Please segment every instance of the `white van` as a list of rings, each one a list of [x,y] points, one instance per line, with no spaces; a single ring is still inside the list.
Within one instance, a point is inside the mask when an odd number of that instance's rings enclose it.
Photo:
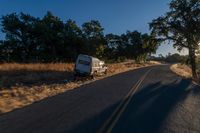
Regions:
[[[97,58],[91,56],[80,54],[77,59],[75,65],[74,73],[75,71],[75,76],[82,76],[91,75],[91,76],[93,75],[102,74],[107,72],[107,67],[105,65],[104,61],[101,61]]]

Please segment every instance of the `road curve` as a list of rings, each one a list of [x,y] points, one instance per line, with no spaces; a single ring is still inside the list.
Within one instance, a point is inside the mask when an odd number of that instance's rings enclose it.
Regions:
[[[191,81],[180,77],[171,72],[168,65],[160,65],[158,66],[154,66],[142,68],[119,74],[91,83],[55,96],[46,99],[23,108],[4,114],[0,116],[0,133],[79,133],[91,133],[102,132],[123,133],[121,132],[130,133],[172,133],[170,132],[180,133],[184,132],[197,133],[200,131],[200,87],[194,85]]]

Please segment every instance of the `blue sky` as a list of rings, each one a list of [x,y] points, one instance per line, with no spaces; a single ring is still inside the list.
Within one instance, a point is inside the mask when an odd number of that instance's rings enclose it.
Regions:
[[[149,32],[149,28],[148,24],[152,19],[157,17],[165,13],[168,9],[168,4],[171,0],[0,0],[0,16],[15,12],[19,13],[20,12],[28,13],[34,16],[38,17],[42,17],[47,11],[51,11],[55,15],[60,17],[64,21],[70,18],[76,21],[79,26],[85,22],[92,20],[92,19],[100,21],[105,30],[104,31],[105,34],[109,33],[120,34],[124,33],[128,30],[132,31],[137,30],[143,33]],[[176,52],[171,45],[166,44],[159,47],[157,54],[161,54],[165,55],[169,52],[173,53]],[[0,32],[0,39],[4,39],[4,35]],[[181,53],[186,53],[186,50]]]

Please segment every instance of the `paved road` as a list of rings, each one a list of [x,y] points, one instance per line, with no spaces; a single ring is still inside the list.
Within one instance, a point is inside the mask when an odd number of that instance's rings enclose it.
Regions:
[[[56,96],[49,98],[26,107],[0,116],[0,133],[79,133],[94,133],[98,132],[127,133],[169,133],[173,132],[178,133],[200,133],[200,87],[192,84],[190,80],[182,79],[171,72],[168,65],[163,65],[161,66],[156,66],[143,68],[127,72],[103,79]]]

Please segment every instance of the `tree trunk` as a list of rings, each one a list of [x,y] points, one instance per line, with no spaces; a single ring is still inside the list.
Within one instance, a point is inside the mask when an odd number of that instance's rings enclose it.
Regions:
[[[189,58],[192,71],[192,74],[193,78],[197,79],[195,78],[197,78],[196,67],[196,63],[195,59],[196,61],[195,50],[194,49],[190,47],[189,50]]]

